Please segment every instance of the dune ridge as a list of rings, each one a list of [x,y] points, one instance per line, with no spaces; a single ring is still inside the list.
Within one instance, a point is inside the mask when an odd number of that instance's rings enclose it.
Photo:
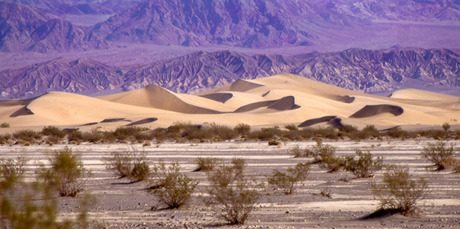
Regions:
[[[370,95],[333,86],[290,74],[281,74],[253,80],[239,80],[231,84],[195,95],[175,93],[155,85],[148,86],[142,89],[98,97],[92,97],[62,92],[50,92],[34,99],[28,100],[0,101],[0,123],[7,123],[12,127],[0,131],[13,131],[17,129],[53,125],[75,128],[91,129],[96,127],[109,129],[124,126],[167,127],[177,122],[188,122],[199,125],[210,123],[232,126],[243,123],[258,127],[294,124],[300,127],[309,127],[321,124],[337,127],[347,124],[361,128],[367,125],[374,125],[380,129],[389,128],[393,126],[438,126],[446,122],[453,126],[460,125],[460,98],[417,90],[407,89],[395,93],[390,97]]]

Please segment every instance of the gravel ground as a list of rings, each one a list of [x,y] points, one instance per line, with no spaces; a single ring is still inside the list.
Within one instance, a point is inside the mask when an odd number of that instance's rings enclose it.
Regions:
[[[286,195],[271,189],[266,190],[257,207],[244,226],[229,226],[215,216],[212,210],[203,204],[203,196],[207,184],[205,172],[193,172],[196,166],[193,161],[198,157],[216,157],[228,162],[235,157],[245,158],[248,165],[246,172],[260,181],[264,181],[271,174],[273,169],[283,169],[308,160],[304,158],[293,158],[288,151],[297,145],[301,148],[309,147],[316,144],[312,141],[283,143],[281,147],[268,146],[267,142],[235,142],[213,143],[166,143],[150,146],[118,144],[45,145],[23,146],[0,146],[0,156],[7,158],[15,157],[22,154],[29,158],[27,176],[32,179],[35,162],[47,163],[47,152],[69,146],[75,152],[79,152],[83,158],[84,166],[92,171],[93,175],[87,184],[86,191],[95,196],[96,201],[89,213],[92,220],[109,228],[207,228],[211,227],[224,228],[400,228],[460,228],[460,189],[459,174],[449,170],[435,172],[431,170],[430,163],[420,158],[420,152],[424,145],[433,140],[415,140],[395,141],[327,141],[323,143],[335,146],[337,155],[353,155],[355,150],[370,151],[373,156],[383,157],[385,164],[408,165],[413,176],[426,178],[429,184],[429,192],[427,198],[419,203],[422,214],[417,217],[409,217],[398,215],[367,220],[359,219],[377,209],[378,203],[369,190],[369,182],[381,179],[383,171],[377,172],[375,178],[355,179],[352,174],[343,171],[329,173],[315,165],[312,165],[308,180],[297,187],[296,192],[292,195]],[[161,159],[166,162],[179,161],[182,171],[199,182],[191,204],[179,210],[152,210],[152,207],[161,208],[154,196],[146,192],[147,182],[130,183],[128,179],[118,179],[105,168],[103,158],[109,156],[112,151],[133,151],[146,152],[148,163],[152,165]],[[78,211],[78,202],[82,195],[76,198],[59,197],[60,217],[74,217]],[[318,193],[325,189],[330,189],[333,198],[324,197]],[[459,150],[460,141],[452,141]]]

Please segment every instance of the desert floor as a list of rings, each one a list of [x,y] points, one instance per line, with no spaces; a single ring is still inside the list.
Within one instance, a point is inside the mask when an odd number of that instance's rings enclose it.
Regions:
[[[275,168],[282,170],[301,162],[310,160],[303,158],[293,158],[288,151],[297,145],[303,149],[314,145],[313,141],[283,143],[281,147],[270,146],[265,142],[185,143],[166,143],[144,147],[140,145],[110,144],[92,144],[68,145],[75,152],[81,153],[85,167],[94,173],[87,185],[86,191],[94,195],[97,201],[89,212],[92,219],[108,228],[235,228],[239,227],[244,228],[460,228],[460,189],[459,174],[449,170],[433,172],[429,162],[421,159],[420,152],[424,145],[434,140],[405,140],[373,141],[369,140],[360,142],[350,141],[325,141],[324,143],[336,147],[336,155],[353,155],[355,150],[370,151],[373,156],[383,157],[385,164],[408,165],[414,178],[425,177],[429,184],[429,192],[426,199],[418,203],[423,214],[417,217],[409,217],[397,215],[368,220],[359,219],[377,209],[378,201],[374,199],[369,189],[369,182],[381,180],[383,171],[377,172],[375,178],[357,179],[350,173],[342,171],[329,173],[316,165],[312,165],[308,180],[298,187],[293,195],[286,195],[269,188],[244,226],[230,226],[220,219],[216,218],[213,211],[204,205],[203,197],[207,182],[205,172],[192,172],[196,167],[194,160],[198,157],[209,157],[222,158],[225,163],[235,157],[244,158],[248,164],[246,172],[260,181],[265,181]],[[130,183],[128,179],[117,179],[111,172],[106,170],[103,159],[115,151],[133,151],[146,152],[148,163],[152,165],[162,159],[167,163],[178,160],[184,173],[200,182],[191,203],[180,210],[151,210],[153,206],[161,207],[154,196],[146,192],[147,182]],[[47,152],[65,147],[66,145],[46,146],[42,144],[32,146],[0,146],[0,156],[8,158],[24,155],[30,159],[27,170],[27,177],[32,178],[36,161],[47,163]],[[62,217],[71,217],[76,215],[80,193],[78,198],[59,197],[59,206]],[[327,188],[331,190],[332,198],[323,197],[319,193]],[[452,141],[456,146],[458,152],[460,141]]]

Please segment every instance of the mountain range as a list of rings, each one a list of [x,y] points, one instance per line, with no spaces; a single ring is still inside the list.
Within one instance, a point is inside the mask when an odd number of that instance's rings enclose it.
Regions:
[[[374,93],[391,91],[409,86],[422,89],[429,88],[436,88],[445,92],[457,95],[460,90],[460,55],[450,50],[394,48],[382,50],[351,49],[339,52],[325,53],[310,53],[292,56],[280,55],[250,55],[229,51],[206,52],[202,51],[179,57],[156,61],[147,65],[117,66],[112,66],[86,58],[76,59],[60,58],[12,70],[5,70],[0,72],[0,86],[1,96],[5,98],[28,98],[40,95],[48,91],[62,91],[85,94],[100,94],[101,90],[106,93],[139,89],[154,84],[176,92],[185,93],[193,93],[220,86],[233,82],[239,79],[253,79],[283,73],[297,74],[315,80],[353,90]]]
[[[139,89],[151,84],[155,84],[175,92],[194,93],[231,83],[239,79],[253,79],[281,73],[291,73],[349,89],[372,93],[388,93],[399,88],[412,87],[459,95],[460,0],[310,0],[306,1],[262,0],[245,1],[241,0],[73,0],[0,0],[0,98],[28,98],[40,95],[48,91],[63,91],[96,95]]]

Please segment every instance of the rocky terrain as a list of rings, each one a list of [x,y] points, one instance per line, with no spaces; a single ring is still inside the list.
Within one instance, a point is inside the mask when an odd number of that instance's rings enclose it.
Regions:
[[[460,57],[458,53],[446,49],[436,50],[397,48],[382,50],[351,49],[340,52],[324,53],[311,53],[291,56],[283,55],[250,55],[229,51],[206,52],[202,51],[180,57],[157,61],[145,65],[123,66],[112,66],[86,58],[78,59],[60,58],[24,67],[0,72],[0,86],[1,96],[5,98],[28,98],[40,95],[48,91],[62,91],[86,94],[92,94],[102,91],[108,92],[125,91],[139,89],[151,84],[155,84],[176,92],[187,93],[193,93],[220,86],[233,82],[239,79],[252,79],[274,75],[280,73],[292,73],[329,84],[353,90],[371,93],[386,92],[407,87],[423,89],[429,88],[457,95],[460,87]]]

